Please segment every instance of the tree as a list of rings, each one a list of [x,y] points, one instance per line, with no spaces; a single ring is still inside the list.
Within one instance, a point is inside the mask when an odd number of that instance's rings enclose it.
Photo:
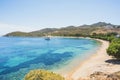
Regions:
[[[108,48],[107,51],[108,55],[115,57],[115,58],[120,59],[120,43],[115,42],[117,43],[113,42],[112,42]]]

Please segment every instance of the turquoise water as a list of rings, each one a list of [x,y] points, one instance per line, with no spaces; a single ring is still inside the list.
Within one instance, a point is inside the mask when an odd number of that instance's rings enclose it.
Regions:
[[[97,51],[96,50],[100,44],[100,43],[96,41],[91,39],[75,38],[51,38],[51,40],[46,40],[43,38],[17,38],[13,37],[9,38],[5,37],[0,37],[0,80],[23,80],[24,77],[26,73],[33,69],[44,69],[49,70],[58,69],[68,65],[73,60],[77,57],[81,58],[81,59],[85,57],[88,54],[93,51]]]

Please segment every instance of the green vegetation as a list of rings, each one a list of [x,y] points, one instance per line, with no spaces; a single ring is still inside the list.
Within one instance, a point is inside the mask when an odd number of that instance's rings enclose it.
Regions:
[[[24,80],[66,80],[64,78],[59,75],[52,72],[47,71],[43,70],[32,70],[25,76]]]
[[[112,41],[110,44],[110,45],[107,50],[108,55],[110,55],[118,59],[120,59],[120,39],[118,38],[116,38],[113,40]]]
[[[118,38],[116,37],[117,33],[113,32],[112,33],[102,34],[98,34],[92,33],[94,34],[89,37],[94,38],[95,38],[109,41],[110,43],[110,44],[107,50],[108,55],[112,56],[117,59],[120,59],[120,38]]]
[[[98,34],[94,33],[91,35],[90,36],[91,38],[95,38],[105,40],[110,41],[111,42],[114,38],[115,40],[115,38],[117,34],[116,32],[109,32],[111,33],[102,34]]]

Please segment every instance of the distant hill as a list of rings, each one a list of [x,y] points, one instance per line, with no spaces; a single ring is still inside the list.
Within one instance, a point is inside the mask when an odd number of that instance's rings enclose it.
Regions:
[[[97,22],[99,23],[96,23],[89,25],[73,26],[69,26],[61,28],[57,29],[59,28],[47,28],[35,31],[29,32],[30,33],[15,31],[17,32],[12,32],[5,35],[3,36],[11,37],[9,36],[27,37],[25,36],[30,37],[39,37],[47,35],[58,36],[79,36],[88,35],[92,35],[93,33],[100,34],[110,33],[113,32],[120,33],[120,25],[114,25],[110,23],[101,22]]]
[[[57,30],[59,29],[55,28],[45,28],[45,29],[34,31],[33,31],[28,34],[32,34],[31,35],[36,37],[39,36],[37,37],[41,36],[44,36],[48,34]]]

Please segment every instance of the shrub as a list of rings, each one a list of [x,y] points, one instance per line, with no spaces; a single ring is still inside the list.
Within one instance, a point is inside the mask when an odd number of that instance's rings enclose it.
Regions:
[[[32,70],[26,75],[25,76],[24,80],[66,80],[61,76],[52,72],[47,71],[43,70]]]
[[[118,59],[120,59],[120,43],[114,42],[112,42],[108,48],[107,51],[108,55],[110,55]]]

